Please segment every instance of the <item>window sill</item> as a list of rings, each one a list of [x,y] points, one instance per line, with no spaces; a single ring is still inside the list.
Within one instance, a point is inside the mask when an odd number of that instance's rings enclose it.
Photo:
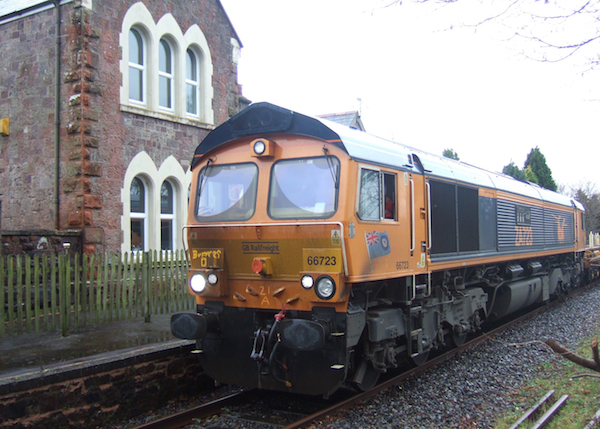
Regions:
[[[215,126],[195,119],[176,116],[175,115],[161,112],[153,111],[144,108],[128,105],[120,104],[120,111],[158,119],[166,121],[178,123],[195,127],[211,130],[215,128]]]

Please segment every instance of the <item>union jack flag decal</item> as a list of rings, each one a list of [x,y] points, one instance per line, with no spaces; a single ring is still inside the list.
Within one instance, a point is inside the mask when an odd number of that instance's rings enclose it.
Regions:
[[[379,257],[384,256],[391,253],[391,249],[387,231],[382,232],[375,231],[371,232],[365,232],[365,238],[370,259],[373,259]]]
[[[374,232],[366,233],[366,241],[368,246],[371,246],[375,244],[379,243],[379,233],[375,231],[372,231]]]

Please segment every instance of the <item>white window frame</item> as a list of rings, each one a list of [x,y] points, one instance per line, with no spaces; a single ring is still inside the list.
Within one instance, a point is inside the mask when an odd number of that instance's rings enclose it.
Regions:
[[[137,176],[130,182],[130,190],[134,180],[138,179],[141,183],[143,192],[144,204],[143,212],[135,212],[131,211],[131,198],[130,201],[130,210],[129,214],[130,220],[130,238],[131,236],[131,221],[135,219],[136,220],[143,220],[142,243],[143,245],[141,251],[147,251],[149,247],[148,245],[149,233],[148,235],[149,225],[149,209],[148,211],[149,203],[149,196],[148,187],[145,180],[142,176]]]
[[[141,45],[137,45],[142,54],[142,63],[132,62],[131,59],[131,52],[128,53],[128,98],[130,103],[142,106],[146,106],[147,96],[146,92],[147,84],[146,80],[147,72],[147,44],[142,31],[139,28],[131,27],[128,33],[130,37],[132,32],[138,33]],[[135,69],[137,71],[141,71],[141,100],[131,98],[131,89],[130,85],[131,81],[131,69]]]
[[[167,179],[162,182],[161,185],[160,198],[161,198],[160,221],[160,229],[162,229],[162,221],[170,221],[171,229],[171,249],[162,249],[162,236],[158,238],[160,238],[160,244],[161,250],[168,250],[172,251],[177,249],[176,243],[177,241],[176,223],[177,207],[177,189],[171,181]],[[162,213],[162,186],[167,182],[171,188],[171,201],[172,213]]]
[[[127,11],[123,19],[119,42],[122,52],[120,67],[122,78],[120,97],[120,110],[166,120],[199,126],[214,124],[213,98],[214,94],[212,82],[213,69],[211,52],[206,38],[197,24],[191,25],[183,34],[180,26],[171,13],[164,14],[156,23],[145,5],[141,2],[136,2]],[[144,104],[129,99],[129,38],[131,29],[137,30],[144,40],[146,57],[145,61]],[[158,57],[160,40],[165,37],[172,50],[173,65],[172,70],[172,109],[159,107],[158,91],[159,87],[159,62]],[[198,83],[197,90],[197,115],[187,113],[186,80],[186,55],[188,48],[195,54],[197,62]],[[232,46],[240,46],[232,41]]]
[[[198,53],[190,47],[186,50],[185,61],[185,111],[187,116],[199,118],[200,114],[200,101],[201,97],[200,90],[200,59]],[[191,87],[193,91],[195,108],[196,112],[190,112],[188,109],[188,87]],[[194,76],[188,76],[189,57],[190,53],[193,57],[193,68]]]
[[[176,158],[172,155],[166,158],[158,169],[147,152],[142,151],[133,157],[126,170],[121,191],[121,199],[123,210],[121,218],[121,228],[123,236],[121,247],[122,253],[131,252],[131,210],[130,191],[132,182],[136,177],[141,179],[144,183],[146,195],[146,209],[147,219],[145,228],[147,235],[144,240],[145,250],[158,250],[161,246],[161,199],[160,190],[164,181],[168,181],[172,187],[173,193],[173,209],[174,213],[173,224],[173,250],[183,250],[182,230],[188,217],[188,193],[183,190],[191,188],[192,174],[189,167],[184,168]]]
[[[158,108],[165,111],[172,112],[175,110],[175,63],[176,65],[175,57],[176,53],[171,42],[166,37],[162,37],[157,45],[158,49],[158,61],[157,65],[158,75],[158,95],[157,99],[158,103]],[[169,58],[166,64],[171,71],[161,70],[161,49],[165,45],[168,49]],[[161,78],[166,79],[168,87],[164,88],[168,91],[167,103],[170,105],[166,106],[161,104],[161,97],[162,91],[161,82]]]

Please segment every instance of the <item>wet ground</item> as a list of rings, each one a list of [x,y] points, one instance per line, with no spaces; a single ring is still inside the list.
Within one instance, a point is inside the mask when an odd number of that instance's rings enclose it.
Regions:
[[[138,349],[150,345],[156,345],[160,347],[177,346],[183,342],[172,336],[170,329],[170,315],[153,315],[148,324],[141,318],[103,324],[74,330],[67,336],[62,336],[61,331],[19,335],[0,339],[0,378],[34,370],[39,371],[60,363],[78,360],[121,350]]]

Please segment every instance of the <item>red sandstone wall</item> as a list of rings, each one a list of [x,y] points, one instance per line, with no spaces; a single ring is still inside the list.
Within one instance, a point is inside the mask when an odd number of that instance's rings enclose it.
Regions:
[[[135,0],[105,0],[93,3],[93,11],[80,7],[78,1],[62,6],[61,160],[60,201],[60,229],[82,230],[84,251],[118,251],[122,242],[121,217],[123,211],[121,196],[124,174],[131,159],[143,149],[148,153],[157,167],[171,154],[185,167],[200,140],[208,133],[209,129],[123,112],[119,109],[121,84],[119,35],[125,13]],[[55,10],[51,9],[16,21],[0,25],[3,54],[0,58],[0,117],[10,117],[11,135],[0,139],[0,197],[2,203],[1,226],[3,230],[50,230],[54,228],[54,136],[54,36]],[[192,24],[198,24],[206,37],[212,54],[215,126],[237,112],[239,90],[230,40],[235,34],[218,0],[162,1],[143,0],[156,22],[166,13],[172,14],[184,33]]]
[[[0,136],[0,191],[2,203],[1,224],[3,229],[54,229],[54,152],[53,139],[54,119],[55,27],[54,10],[48,10],[0,26],[0,37],[2,53],[0,57],[0,118],[10,117],[10,136]],[[63,88],[63,98],[67,89]]]

